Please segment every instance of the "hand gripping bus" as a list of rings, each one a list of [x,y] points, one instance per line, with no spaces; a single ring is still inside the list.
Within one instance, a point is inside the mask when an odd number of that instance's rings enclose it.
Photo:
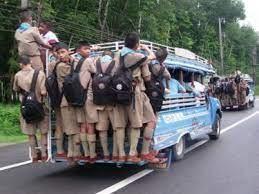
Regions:
[[[169,54],[165,62],[165,64],[172,76],[172,78],[176,79],[182,84],[192,86],[193,90],[187,90],[187,93],[174,93],[171,88],[170,94],[167,94],[163,103],[162,109],[158,114],[157,125],[153,137],[152,149],[161,157],[167,161],[161,166],[170,168],[171,160],[179,160],[184,157],[185,149],[189,143],[188,142],[196,139],[207,138],[214,140],[218,139],[220,135],[222,113],[219,101],[215,98],[206,95],[206,91],[197,91],[198,86],[202,85],[204,78],[215,73],[213,68],[206,59],[202,58],[187,50],[178,48],[174,48],[159,44],[147,41],[141,41],[141,44],[147,45],[151,50],[155,51],[160,48],[166,48]],[[105,43],[93,45],[95,51],[91,54],[98,56],[105,50],[119,51],[123,46],[123,42],[108,42],[110,43]],[[50,144],[49,148],[50,158],[51,162],[61,162],[67,160],[56,157],[56,149],[54,133],[55,132],[51,131],[49,142]],[[95,163],[104,164],[114,164],[120,167],[123,165],[133,165],[133,163],[126,162],[122,164],[110,161],[98,160]],[[125,145],[126,153],[130,146],[126,140]],[[136,165],[145,165],[147,162],[142,161]],[[78,164],[87,164],[87,161],[79,161]],[[66,151],[67,145],[67,141],[65,137],[64,145]],[[112,135],[109,140],[110,144],[112,144]],[[175,82],[172,81],[171,86],[174,87]],[[97,141],[97,153],[98,151],[98,143]],[[199,83],[197,87],[197,82]]]

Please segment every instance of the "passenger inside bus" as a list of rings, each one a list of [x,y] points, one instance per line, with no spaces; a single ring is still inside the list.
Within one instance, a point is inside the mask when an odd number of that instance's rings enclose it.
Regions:
[[[178,81],[179,79],[179,70],[171,70],[170,73],[171,74],[171,78],[169,82],[170,92],[172,94],[185,93],[186,91],[186,90],[183,85],[180,85],[182,84]]]

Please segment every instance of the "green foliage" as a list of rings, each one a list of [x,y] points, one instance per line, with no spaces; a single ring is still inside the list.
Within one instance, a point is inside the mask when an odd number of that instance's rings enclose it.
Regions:
[[[0,104],[0,136],[4,136],[21,135],[20,125],[19,120],[20,111],[19,109],[19,105],[6,105]]]
[[[251,50],[256,44],[256,32],[250,27],[240,27],[238,21],[245,18],[244,3],[240,0],[182,0],[180,1],[172,0],[99,0],[95,1],[85,0],[44,0],[42,4],[43,8],[40,15],[42,19],[50,20],[54,25],[54,30],[62,41],[69,43],[74,47],[79,40],[84,39],[92,43],[96,43],[107,41],[122,40],[127,33],[133,31],[140,31],[142,39],[153,41],[172,46],[186,48],[208,59],[212,59],[215,67],[219,67],[219,47],[218,24],[218,17],[225,18],[226,22],[222,24],[223,31],[225,35],[223,43],[224,47],[225,73],[232,73],[236,68],[251,74]],[[17,70],[17,65],[15,62],[17,58],[15,42],[13,38],[13,32],[5,31],[0,31],[0,40],[1,44],[0,49],[0,72],[13,72]],[[5,0],[5,3],[1,3],[0,14],[1,23],[4,28],[10,30],[14,30],[18,20],[17,8],[13,7],[19,5],[21,1],[15,0]],[[31,3],[36,17],[39,9],[39,0],[32,0]],[[107,12],[107,18],[104,16]]]

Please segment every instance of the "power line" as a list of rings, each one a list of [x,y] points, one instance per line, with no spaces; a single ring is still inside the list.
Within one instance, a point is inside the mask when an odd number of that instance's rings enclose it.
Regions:
[[[108,35],[106,36],[110,36],[116,38],[121,38],[121,37],[114,35],[110,35],[106,32],[103,32],[99,30],[92,28],[91,28],[87,26],[82,25],[77,23],[72,22],[72,21],[60,18],[56,16],[53,17],[56,19],[61,20],[68,23],[75,25],[79,27],[82,27],[87,28],[96,32],[100,34],[103,33]]]

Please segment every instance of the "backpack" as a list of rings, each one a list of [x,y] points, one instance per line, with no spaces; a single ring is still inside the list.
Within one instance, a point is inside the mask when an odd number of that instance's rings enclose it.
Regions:
[[[56,108],[60,107],[61,102],[62,98],[62,92],[60,92],[58,85],[57,78],[56,69],[58,65],[61,62],[57,62],[55,66],[53,71],[47,78],[45,84],[51,104],[52,108]]]
[[[231,96],[235,94],[235,91],[233,87],[233,83],[232,82],[228,82],[230,83],[227,83],[226,88],[226,94],[232,95]]]
[[[220,86],[216,86],[215,90],[215,94],[218,95],[220,95],[222,91],[222,87]]]
[[[112,77],[111,72],[115,65],[115,61],[113,59],[111,62],[105,72],[102,72],[101,62],[99,58],[96,63],[97,73],[94,75],[92,83],[93,95],[93,103],[97,105],[110,105],[114,104],[114,94],[111,89],[112,83]]]
[[[113,77],[112,84],[112,90],[114,93],[115,99],[114,97],[115,103],[123,105],[130,105],[133,101],[134,103],[134,94],[135,86],[136,86],[133,82],[134,80],[132,75],[132,71],[141,65],[147,58],[148,57],[145,57],[141,59],[136,63],[130,67],[126,67],[124,62],[125,56],[120,56],[120,67]]]
[[[39,70],[35,70],[33,76],[31,84],[31,87],[29,92],[27,92],[24,90],[22,90],[22,94],[24,95],[21,105],[21,113],[26,123],[34,123],[39,122],[43,120],[45,115],[44,109],[42,103],[39,102],[36,97],[35,90],[36,85],[38,76],[39,74]]]
[[[160,70],[157,75],[155,75],[152,66],[152,64],[149,64],[149,68],[151,73],[151,80],[148,82],[146,82],[146,93],[150,100],[150,102],[155,113],[161,110],[164,98],[165,86],[164,88],[163,79],[163,74],[165,70],[165,66],[161,66]]]
[[[241,82],[241,78],[240,75],[236,75],[235,79],[235,83],[238,84]]]
[[[73,65],[71,67],[71,71],[69,75],[68,75],[64,78],[63,89],[63,93],[67,101],[71,106],[78,107],[83,107],[85,103],[87,96],[87,88],[85,89],[81,84],[79,75],[80,71],[80,70],[85,59],[86,58],[81,58],[77,65],[75,71]]]

